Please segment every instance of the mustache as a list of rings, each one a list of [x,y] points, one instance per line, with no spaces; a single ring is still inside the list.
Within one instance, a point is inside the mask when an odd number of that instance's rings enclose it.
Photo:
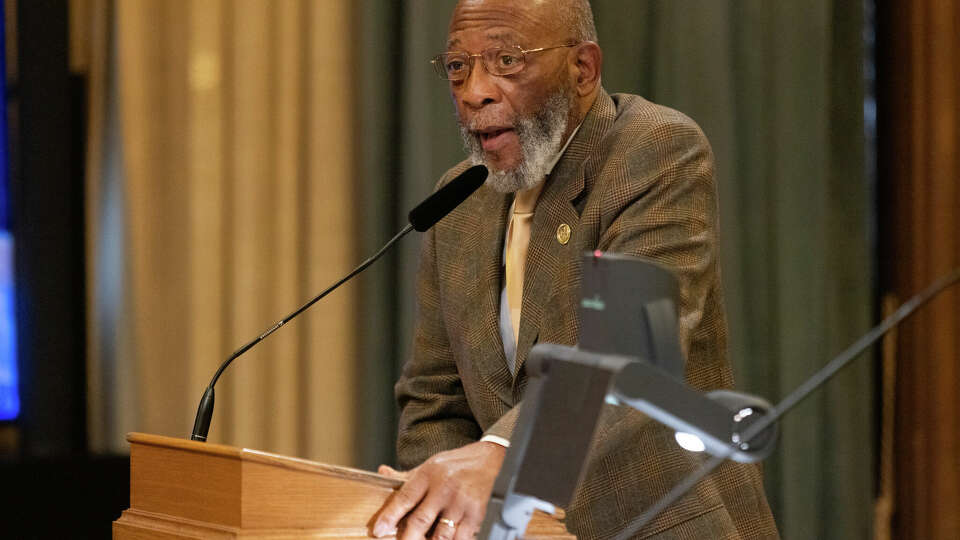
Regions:
[[[480,113],[466,121],[458,116],[457,121],[461,129],[466,131],[476,136],[478,131],[494,126],[504,128],[517,129],[518,125],[518,120],[516,117],[506,118],[498,114],[484,114]]]

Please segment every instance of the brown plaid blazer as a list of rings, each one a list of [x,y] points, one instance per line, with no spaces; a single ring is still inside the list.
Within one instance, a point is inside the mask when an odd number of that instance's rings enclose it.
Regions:
[[[472,443],[486,433],[510,437],[527,380],[521,367],[535,342],[576,345],[580,326],[576,309],[581,278],[580,254],[595,249],[650,257],[674,269],[681,285],[680,339],[687,358],[686,379],[698,389],[732,388],[731,368],[725,356],[726,330],[717,259],[717,207],[712,150],[697,125],[682,114],[631,95],[601,93],[545,185],[535,210],[526,268],[517,354],[518,376],[513,378],[507,366],[498,324],[503,240],[511,197],[483,187],[426,234],[422,249],[418,296],[418,312],[412,354],[395,389],[401,411],[398,444],[399,466],[412,469],[434,453]],[[689,473],[702,458],[679,449],[669,429],[626,407],[607,406],[592,447],[585,474],[567,514],[567,527],[580,538],[609,538]],[[778,534],[763,491],[760,472],[757,466],[727,463],[640,532],[639,538],[777,538]],[[566,246],[557,241],[557,228],[568,224],[573,232]],[[466,161],[445,173],[442,184],[468,168]]]

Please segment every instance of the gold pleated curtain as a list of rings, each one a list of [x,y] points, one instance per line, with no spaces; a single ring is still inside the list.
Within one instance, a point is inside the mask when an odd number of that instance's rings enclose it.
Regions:
[[[100,73],[95,59],[91,68],[91,144],[88,228],[92,309],[108,287],[120,293],[120,308],[110,336],[101,313],[91,317],[90,384],[91,447],[96,450],[122,450],[124,433],[131,430],[183,437],[189,436],[198,400],[215,369],[226,356],[352,268],[357,259],[351,233],[354,227],[354,134],[351,128],[350,1],[178,0],[101,1],[91,18],[112,25],[112,39],[100,40]],[[210,440],[349,465],[355,462],[355,288],[339,290],[238,360],[219,381]],[[123,227],[116,246],[102,245],[109,240],[103,181],[110,176],[111,147],[117,164],[113,189],[121,191]],[[119,248],[118,282],[103,281],[99,253]],[[115,119],[98,126],[97,115]]]

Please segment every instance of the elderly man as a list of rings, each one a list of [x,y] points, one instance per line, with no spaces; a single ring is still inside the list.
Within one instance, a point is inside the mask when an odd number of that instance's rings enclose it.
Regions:
[[[687,357],[686,381],[699,388],[732,387],[731,369],[725,358],[725,325],[717,262],[717,223],[713,160],[710,147],[696,124],[681,114],[631,95],[608,95],[600,85],[601,57],[588,0],[462,0],[456,7],[449,28],[447,51],[433,60],[442,78],[448,80],[469,159],[447,172],[441,185],[475,163],[484,163],[491,173],[485,186],[427,233],[423,244],[419,282],[419,308],[413,352],[395,389],[401,409],[398,448],[401,473],[383,465],[381,472],[405,479],[405,484],[378,515],[373,534],[386,535],[402,524],[401,539],[422,538],[432,527],[434,538],[472,538],[478,529],[520,407],[526,381],[522,366],[534,342],[576,344],[579,330],[576,307],[580,277],[579,254],[596,249],[650,257],[674,269],[681,285],[680,338]],[[607,406],[590,453],[584,478],[567,513],[567,527],[580,538],[606,538],[614,535],[696,466],[696,458],[677,448],[670,431],[631,409]],[[777,534],[756,467],[730,463],[720,469],[641,531],[640,537],[685,538],[775,538]]]

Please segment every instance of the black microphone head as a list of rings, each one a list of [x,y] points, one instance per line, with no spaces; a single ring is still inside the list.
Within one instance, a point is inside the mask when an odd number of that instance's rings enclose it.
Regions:
[[[443,186],[409,212],[408,217],[410,223],[417,232],[425,232],[465,200],[485,182],[488,174],[487,168],[482,165],[477,165],[470,168]]]

